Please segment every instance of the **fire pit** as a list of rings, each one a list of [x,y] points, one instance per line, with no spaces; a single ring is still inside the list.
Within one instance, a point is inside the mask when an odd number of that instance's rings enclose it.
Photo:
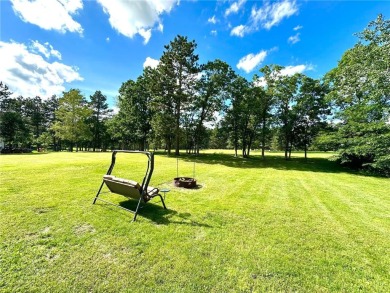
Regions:
[[[191,188],[193,188],[197,186],[196,180],[195,178],[187,177],[177,177],[176,179],[175,177],[173,182],[176,187]]]

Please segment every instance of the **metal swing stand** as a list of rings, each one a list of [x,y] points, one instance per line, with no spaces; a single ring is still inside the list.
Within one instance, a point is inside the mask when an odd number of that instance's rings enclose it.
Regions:
[[[153,173],[154,167],[154,153],[150,152],[140,151],[114,150],[112,154],[111,164],[107,172],[103,177],[103,180],[97,193],[94,199],[93,204],[95,204],[97,200],[113,205],[130,212],[134,213],[133,221],[135,221],[139,210],[141,207],[141,200],[145,203],[157,196],[160,197],[164,210],[166,207],[163,197],[159,193],[159,189],[154,187],[148,186]],[[126,153],[131,154],[138,153],[145,154],[148,158],[148,164],[146,172],[143,180],[141,186],[138,182],[121,178],[116,177],[111,175],[115,165],[117,153]],[[138,200],[138,203],[135,211],[128,209],[116,204],[112,203],[101,198],[99,196],[104,185],[106,185],[111,192],[122,195],[126,197],[131,198]]]

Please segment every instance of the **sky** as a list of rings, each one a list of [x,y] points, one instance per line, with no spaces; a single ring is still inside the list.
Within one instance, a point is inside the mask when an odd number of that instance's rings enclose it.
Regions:
[[[195,40],[200,64],[217,59],[227,62],[237,73],[249,80],[256,74],[261,75],[259,69],[264,65],[277,64],[285,67],[284,74],[303,73],[314,78],[319,78],[335,67],[345,51],[353,47],[359,41],[354,34],[361,31],[381,12],[387,20],[390,16],[390,1],[336,1],[293,0],[255,1],[243,0],[223,1],[123,0],[0,0],[0,80],[7,85],[15,96],[50,98],[54,94],[58,96],[72,88],[80,89],[87,98],[99,89],[107,98],[108,103],[115,108],[119,88],[122,83],[130,79],[136,79],[142,72],[145,66],[155,67],[167,44],[178,35],[187,36],[189,41]]]

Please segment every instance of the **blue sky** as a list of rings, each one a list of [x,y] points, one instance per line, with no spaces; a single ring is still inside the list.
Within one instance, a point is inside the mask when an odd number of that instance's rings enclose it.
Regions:
[[[353,34],[361,31],[381,12],[387,20],[390,16],[390,1],[304,1],[292,0],[260,1],[189,1],[155,0],[146,1],[116,0],[14,0],[8,1],[0,0],[0,80],[8,85],[15,95],[32,96],[38,95],[44,99],[54,94],[60,95],[71,88],[79,88],[86,97],[100,89],[108,98],[109,103],[114,107],[120,85],[129,79],[136,79],[142,72],[144,66],[155,66],[166,45],[178,34],[186,36],[197,43],[197,52],[201,63],[216,59],[224,60],[239,74],[251,81],[255,73],[259,74],[259,68],[268,64],[278,64],[286,67],[285,74],[300,72],[317,79],[336,66],[343,53],[358,41]]]

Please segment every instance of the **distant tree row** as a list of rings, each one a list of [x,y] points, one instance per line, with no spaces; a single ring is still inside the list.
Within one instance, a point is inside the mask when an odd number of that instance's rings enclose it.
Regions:
[[[106,122],[109,118],[112,111],[108,106],[105,96],[98,90],[91,96],[89,101],[77,90],[73,89],[64,93],[60,99],[55,96],[43,101],[39,96],[32,98],[12,98],[11,93],[6,85],[0,82],[0,137],[5,141],[5,148],[2,152],[13,152],[13,149],[30,149],[34,147],[38,149],[51,147],[55,151],[66,149],[73,151],[74,145],[77,148],[91,149],[94,151],[98,148],[107,148],[110,141],[106,128]]]
[[[87,100],[76,88],[64,93],[61,98],[53,97],[43,101],[39,98],[11,98],[6,85],[0,83],[0,135],[6,142],[7,146],[51,146],[56,150],[66,148],[70,150],[77,149],[104,150],[110,148],[131,148],[136,149],[163,148],[170,154],[180,155],[179,150],[184,148],[189,153],[199,153],[200,148],[233,148],[237,157],[239,152],[245,157],[249,156],[251,149],[261,149],[263,158],[268,148],[283,150],[288,160],[293,150],[304,150],[306,155],[308,148],[338,151],[337,161],[356,167],[366,167],[386,174],[390,174],[390,103],[389,98],[390,84],[390,22],[379,15],[377,19],[371,22],[363,32],[358,34],[359,42],[344,54],[337,67],[329,72],[320,80],[313,79],[303,74],[283,75],[283,66],[267,64],[251,82],[240,76],[226,63],[220,60],[209,61],[205,64],[198,64],[199,58],[195,53],[197,43],[179,35],[166,46],[156,68],[147,67],[137,79],[125,81],[119,89],[118,104],[119,112],[114,115],[107,105],[106,98],[99,90]]]

